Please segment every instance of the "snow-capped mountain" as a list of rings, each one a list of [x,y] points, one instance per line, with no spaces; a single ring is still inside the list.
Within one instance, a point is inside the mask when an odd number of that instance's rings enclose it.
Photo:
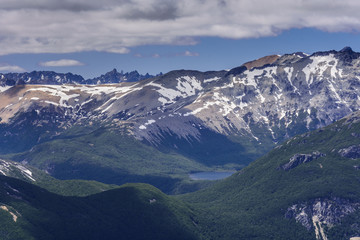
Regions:
[[[114,126],[126,126],[129,133],[138,139],[159,147],[164,144],[173,149],[178,149],[179,143],[193,146],[204,141],[225,136],[227,141],[238,144],[243,147],[244,154],[257,156],[284,139],[297,134],[324,126],[352,112],[360,109],[360,55],[347,47],[339,51],[318,52],[311,55],[300,53],[270,56],[243,65],[228,71],[203,72],[182,70],[173,71],[166,74],[136,82],[122,82],[118,84],[78,85],[71,84],[53,85],[22,85],[2,87],[0,95],[0,113],[2,130],[1,135],[11,136],[11,132],[5,127],[23,123],[24,119],[33,126],[51,126],[57,128],[56,132],[79,123],[101,122]],[[237,161],[232,158],[229,162]]]

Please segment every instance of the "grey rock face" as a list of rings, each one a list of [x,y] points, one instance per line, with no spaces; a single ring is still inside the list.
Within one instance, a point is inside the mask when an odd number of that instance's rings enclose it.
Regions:
[[[19,163],[7,161],[0,159],[0,175],[8,176],[12,177],[16,177],[21,179],[24,178],[28,180],[35,181],[37,181],[32,177],[34,177],[31,170],[24,165]]]
[[[106,84],[111,83],[130,82],[135,82],[146,79],[154,77],[154,76],[148,74],[142,75],[135,71],[123,73],[123,71],[119,72],[115,69],[113,69],[113,70],[105,74],[95,78],[91,79],[84,80],[78,83],[85,84]]]
[[[280,169],[287,171],[296,167],[300,165],[301,164],[309,162],[317,159],[326,155],[317,151],[314,152],[310,154],[296,154],[292,157],[291,157],[289,162],[281,166]]]
[[[341,149],[337,152],[343,157],[349,158],[353,159],[360,158],[360,145],[353,145],[347,148]]]
[[[294,218],[298,222],[302,224],[309,231],[313,229],[315,232],[317,239],[327,239],[325,230],[323,226],[330,227],[340,223],[340,221],[343,217],[352,213],[359,209],[360,204],[351,202],[345,199],[335,197],[330,199],[316,199],[312,201],[307,203],[295,204],[288,208],[285,217],[288,218]]]

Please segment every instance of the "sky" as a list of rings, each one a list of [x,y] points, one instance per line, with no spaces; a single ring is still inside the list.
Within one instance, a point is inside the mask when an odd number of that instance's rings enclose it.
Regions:
[[[148,73],[153,75],[179,69],[188,69],[201,71],[231,69],[244,63],[267,55],[292,53],[301,51],[310,54],[317,51],[339,50],[348,45],[355,51],[360,51],[360,0],[279,0],[275,1],[261,0],[88,0],[0,0],[0,73],[41,70],[65,73],[70,72],[81,75],[85,78],[97,77],[115,68],[126,72],[136,70],[143,74]]]

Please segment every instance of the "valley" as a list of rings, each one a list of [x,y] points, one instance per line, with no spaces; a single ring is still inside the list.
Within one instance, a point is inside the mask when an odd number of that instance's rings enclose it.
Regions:
[[[360,140],[357,134],[360,129],[359,112],[355,112],[341,120],[324,128],[297,136],[280,145],[242,170],[209,188],[190,194],[181,196],[182,199],[206,210],[203,217],[210,221],[204,225],[210,226],[209,232],[213,231],[217,235],[211,235],[210,239],[349,239],[360,234],[358,226],[360,210],[359,165],[359,153],[358,148]],[[214,216],[208,217],[207,212],[212,212]],[[343,151],[349,153],[344,155]]]
[[[0,236],[6,236],[10,239],[97,239],[101,236],[112,239],[150,239],[348,239],[360,236],[360,54],[347,47],[339,51],[316,52],[311,55],[298,52],[280,56],[274,55],[258,59],[229,70],[203,72],[191,70],[178,70],[154,76],[112,71],[97,78],[85,80],[80,76],[50,72],[38,72],[0,75],[0,176],[0,213],[0,217],[4,223],[0,228]]]
[[[222,172],[218,172],[212,171],[214,172],[197,172],[189,174],[190,179],[193,180],[218,180],[226,178],[230,176],[236,172],[232,171]]]

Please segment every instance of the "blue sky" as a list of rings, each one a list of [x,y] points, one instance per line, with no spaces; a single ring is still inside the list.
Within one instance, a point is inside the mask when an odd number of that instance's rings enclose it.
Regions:
[[[179,69],[189,69],[203,71],[229,69],[266,55],[291,53],[301,51],[310,54],[317,51],[338,50],[349,45],[355,51],[360,51],[360,16],[360,3],[352,0],[333,1],[315,0],[292,1],[279,0],[278,5],[270,4],[263,0],[210,0],[206,1],[198,0],[120,0],[106,0],[102,6],[94,0],[63,1],[47,0],[2,0],[0,10],[0,50],[0,73],[40,70],[77,73],[86,78],[96,77],[113,69],[128,71],[138,70],[142,74],[148,73],[153,74]]]

